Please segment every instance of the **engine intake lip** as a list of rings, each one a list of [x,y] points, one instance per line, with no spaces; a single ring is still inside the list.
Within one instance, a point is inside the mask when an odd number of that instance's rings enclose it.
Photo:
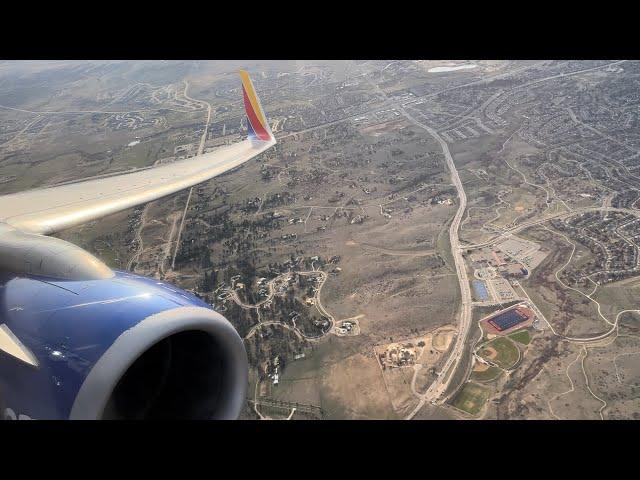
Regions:
[[[125,373],[141,355],[162,340],[175,334],[187,331],[200,331],[208,333],[215,338],[223,356],[226,360],[224,391],[216,408],[214,419],[237,419],[245,403],[248,378],[248,362],[243,342],[233,326],[220,314],[212,310],[201,307],[179,307],[149,316],[121,334],[105,352],[86,377],[73,403],[69,419],[101,419],[109,398]]]

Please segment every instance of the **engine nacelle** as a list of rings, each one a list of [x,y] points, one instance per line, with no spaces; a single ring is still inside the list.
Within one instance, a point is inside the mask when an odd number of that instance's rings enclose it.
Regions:
[[[208,419],[236,419],[245,403],[248,374],[247,358],[242,340],[229,322],[200,299],[167,283],[124,272],[115,272],[114,277],[88,280],[57,280],[25,274],[0,274],[0,334],[6,348],[0,348],[0,405],[3,418],[64,419],[136,419],[151,418]]]

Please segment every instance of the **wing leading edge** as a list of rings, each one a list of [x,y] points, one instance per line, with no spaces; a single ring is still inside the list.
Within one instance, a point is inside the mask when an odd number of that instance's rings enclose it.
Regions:
[[[203,182],[237,167],[276,144],[250,80],[245,72],[241,72],[246,113],[248,118],[249,136],[246,140],[188,159],[135,172],[0,196],[0,221],[20,230],[33,233],[48,234],[154,200]]]

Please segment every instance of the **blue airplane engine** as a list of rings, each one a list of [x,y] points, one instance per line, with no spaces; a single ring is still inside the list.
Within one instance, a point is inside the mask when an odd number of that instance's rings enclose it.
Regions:
[[[0,273],[0,347],[0,410],[4,419],[140,419],[169,418],[198,419],[236,419],[245,403],[248,368],[243,342],[231,324],[210,306],[191,294],[164,282],[124,272],[116,272],[112,278],[89,280],[62,280],[24,274]]]

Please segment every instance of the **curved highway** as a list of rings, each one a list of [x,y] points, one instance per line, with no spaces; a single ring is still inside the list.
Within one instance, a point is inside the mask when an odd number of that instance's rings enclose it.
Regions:
[[[451,179],[457,190],[459,199],[459,206],[451,224],[449,231],[451,250],[455,265],[460,287],[461,297],[460,319],[455,344],[450,354],[435,380],[421,397],[419,403],[407,417],[408,420],[414,417],[427,401],[434,403],[438,402],[450,384],[455,370],[464,352],[464,347],[471,325],[472,299],[466,270],[460,246],[458,233],[460,224],[466,209],[467,201],[466,194],[446,142],[442,139],[436,131],[412,117],[405,109],[401,109],[405,116],[416,125],[422,128],[438,141],[441,147],[451,174]]]

